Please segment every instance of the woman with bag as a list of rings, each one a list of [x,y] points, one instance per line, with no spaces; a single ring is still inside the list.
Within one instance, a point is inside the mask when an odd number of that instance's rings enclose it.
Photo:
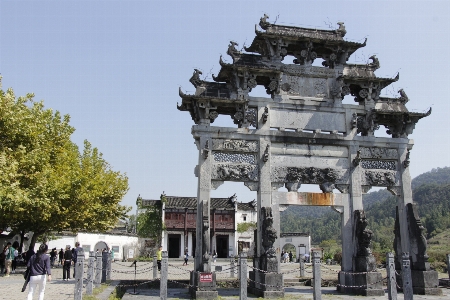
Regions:
[[[39,300],[44,300],[44,296],[46,281],[46,274],[48,274],[48,281],[51,281],[51,275],[50,258],[46,253],[48,250],[48,246],[44,244],[41,244],[36,254],[31,257],[27,264],[27,267],[30,268],[29,279],[29,291],[27,300],[32,300],[34,291],[38,284],[40,288],[39,293]]]

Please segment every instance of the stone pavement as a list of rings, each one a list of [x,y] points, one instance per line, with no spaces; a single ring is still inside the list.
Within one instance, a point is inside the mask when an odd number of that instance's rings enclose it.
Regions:
[[[52,268],[52,282],[47,282],[45,296],[46,300],[70,300],[74,299],[74,289],[75,281],[62,281],[62,267]],[[28,290],[21,294],[21,289],[24,281],[22,273],[26,269],[23,267],[18,267],[17,272],[9,277],[0,277],[0,300],[5,300],[16,299],[14,300],[26,299]],[[130,267],[130,263],[116,262],[112,264],[112,270],[111,279],[113,280],[112,284],[116,284],[121,280],[134,280],[134,267]],[[187,266],[182,266],[182,261],[174,260],[169,260],[169,279],[174,281],[181,280],[185,280],[189,278],[189,272],[193,267],[192,263]],[[286,299],[313,299],[312,287],[285,287]],[[125,300],[137,299],[142,300],[159,299],[159,290],[142,289],[138,286],[137,290],[140,295],[132,295],[128,292],[133,292],[131,287],[123,298]],[[383,297],[353,297],[336,293],[335,288],[321,288],[325,299],[343,299],[347,300],[356,299],[387,299],[387,294]],[[136,280],[151,280],[153,272],[151,271],[152,264],[147,262],[138,262]],[[296,271],[298,264],[282,264],[282,271],[285,275],[284,278],[298,278],[298,274]],[[190,299],[186,289],[169,289],[168,299]],[[218,289],[220,296],[224,299],[237,299],[239,295],[238,289]],[[430,299],[428,300],[450,299],[450,289],[442,289],[445,295],[440,297],[434,296],[424,296],[414,295],[414,300]],[[215,264],[223,267],[224,272],[219,273],[219,278],[229,276],[229,263],[227,260],[219,261]],[[339,266],[327,266],[329,272],[323,272],[324,277],[335,278]],[[96,297],[102,300],[106,300],[113,290],[112,286]],[[399,294],[398,300],[403,300],[403,295]],[[249,294],[249,298],[255,298],[255,297]],[[442,273],[442,276],[447,277],[447,275]],[[37,292],[34,298],[37,299]],[[73,273],[73,267],[70,272]]]
[[[365,299],[370,300],[385,300],[389,298],[386,292],[385,296],[374,297],[352,296],[344,295],[337,293],[335,287],[325,287],[321,289],[322,291],[323,299],[352,300],[361,300]],[[313,291],[311,287],[290,287],[285,289],[285,299],[313,299]],[[140,294],[134,295],[127,293],[123,296],[122,300],[143,300],[160,299],[159,290],[139,289],[135,290]],[[221,300],[229,300],[233,299],[235,300],[239,298],[239,289],[217,289]],[[169,289],[168,292],[167,299],[190,299],[187,289]],[[443,289],[444,295],[442,296],[428,296],[414,295],[414,300],[437,300],[450,299],[450,289]],[[253,299],[259,299],[255,296],[248,293],[248,298]],[[399,300],[403,300],[403,294],[399,294],[397,298]]]

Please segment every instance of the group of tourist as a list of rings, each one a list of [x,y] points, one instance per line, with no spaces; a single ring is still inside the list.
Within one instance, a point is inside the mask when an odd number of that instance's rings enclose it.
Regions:
[[[289,253],[286,251],[285,253],[284,249],[281,253],[281,262],[284,263],[293,262],[293,256],[292,251],[289,251]]]

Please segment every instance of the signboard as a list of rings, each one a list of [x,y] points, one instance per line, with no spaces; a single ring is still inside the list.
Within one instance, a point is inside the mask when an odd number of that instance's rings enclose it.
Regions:
[[[134,249],[129,249],[128,252],[128,258],[134,258]]]
[[[212,273],[200,273],[200,282],[212,282]]]

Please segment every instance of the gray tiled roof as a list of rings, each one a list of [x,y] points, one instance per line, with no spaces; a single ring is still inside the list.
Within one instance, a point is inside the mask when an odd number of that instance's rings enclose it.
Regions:
[[[167,203],[166,204],[166,208],[184,208],[197,209],[197,197],[186,197],[170,196],[166,196]],[[211,208],[213,209],[230,210],[234,210],[234,203],[230,200],[231,196],[230,198],[211,198]],[[239,202],[237,204],[239,210],[254,210],[252,204]],[[160,202],[162,200],[148,200],[142,199],[142,205],[145,206],[154,205]]]

